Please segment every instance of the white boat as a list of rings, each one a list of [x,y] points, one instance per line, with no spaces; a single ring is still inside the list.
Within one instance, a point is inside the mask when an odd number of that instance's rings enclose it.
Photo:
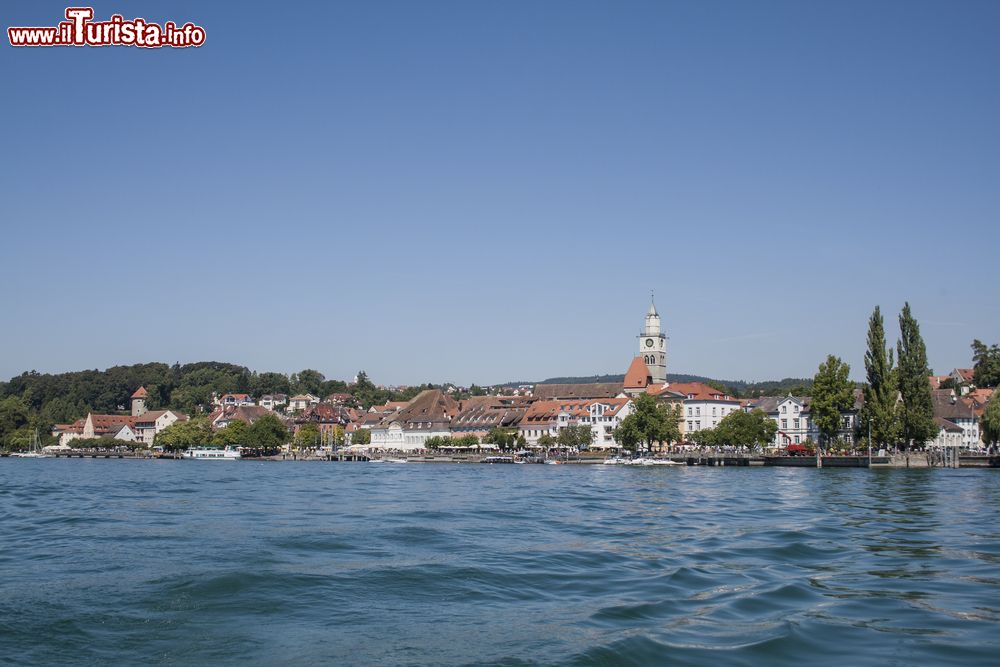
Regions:
[[[51,454],[44,453],[40,445],[40,441],[37,428],[33,434],[33,438],[28,450],[24,452],[15,452],[11,454],[11,457],[20,458],[53,458]]]
[[[408,463],[407,459],[401,458],[390,457],[386,457],[380,460],[387,463]]]
[[[238,447],[227,446],[223,449],[203,447],[190,448],[182,453],[182,458],[198,460],[232,461],[241,459],[241,454]]]

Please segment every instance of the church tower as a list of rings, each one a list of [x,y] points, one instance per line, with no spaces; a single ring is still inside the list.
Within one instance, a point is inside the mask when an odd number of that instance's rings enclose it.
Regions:
[[[661,329],[661,320],[651,296],[651,304],[645,318],[645,326],[639,337],[639,354],[643,359],[649,369],[652,382],[656,384],[666,383],[666,335]]]

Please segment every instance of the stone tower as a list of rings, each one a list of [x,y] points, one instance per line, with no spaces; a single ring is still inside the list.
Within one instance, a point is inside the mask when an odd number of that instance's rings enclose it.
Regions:
[[[653,384],[661,384],[666,382],[666,336],[661,327],[660,318],[651,297],[651,303],[646,315],[644,328],[639,337],[639,353],[648,367]]]
[[[147,412],[146,401],[148,394],[144,387],[141,387],[135,391],[131,397],[131,414],[133,417],[137,417]]]

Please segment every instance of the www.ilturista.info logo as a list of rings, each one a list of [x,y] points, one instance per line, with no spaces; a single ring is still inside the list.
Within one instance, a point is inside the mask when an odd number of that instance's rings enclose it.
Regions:
[[[21,47],[84,46],[133,46],[145,48],[173,47],[178,48],[203,46],[206,38],[205,29],[190,22],[180,26],[170,20],[164,24],[148,23],[143,17],[125,21],[122,15],[112,15],[108,21],[93,22],[94,10],[90,7],[68,7],[65,11],[66,21],[61,21],[56,27],[9,27],[7,31],[11,46]]]

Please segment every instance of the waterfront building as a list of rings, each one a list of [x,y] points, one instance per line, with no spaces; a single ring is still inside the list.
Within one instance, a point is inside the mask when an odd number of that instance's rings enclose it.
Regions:
[[[741,409],[740,401],[722,391],[704,383],[696,381],[685,383],[668,383],[663,390],[684,396],[681,401],[682,411],[681,432],[686,437],[693,433],[704,429],[715,428],[724,417]]]
[[[178,411],[170,410],[157,410],[155,411],[147,411],[135,419],[135,432],[137,436],[137,440],[149,446],[153,445],[155,436],[169,426],[179,421],[188,421],[188,416]]]
[[[59,445],[67,446],[69,442],[78,439],[107,438],[117,439],[126,442],[134,442],[140,439],[136,431],[135,424],[137,418],[129,415],[116,415],[88,413],[87,417],[78,420],[72,424],[57,425],[53,430],[53,435],[59,437]]]
[[[961,442],[961,447],[969,449],[982,447],[983,443],[981,439],[980,426],[979,422],[983,409],[975,400],[965,396],[957,396],[949,390],[932,392],[933,408],[934,417],[945,420],[962,429]]]
[[[482,438],[495,428],[518,429],[518,428],[532,400],[519,397],[483,396],[466,399],[459,402],[459,411],[451,423],[451,432],[453,436],[472,434]]]
[[[537,446],[540,438],[546,435],[557,439],[560,430],[572,425],[580,425],[590,427],[594,435],[591,447],[605,449],[618,446],[613,437],[614,430],[633,410],[633,403],[630,398],[622,396],[591,399],[571,399],[536,401],[529,406],[519,424],[519,432],[530,446]]]
[[[951,447],[958,448],[962,447],[964,429],[950,421],[936,416],[934,420],[939,429],[935,439],[927,443],[927,447]]]
[[[540,400],[533,403],[528,408],[519,426],[520,433],[529,445],[536,446],[540,437],[547,435],[554,438],[558,436],[559,429],[578,423],[582,417],[589,415],[589,405],[593,399],[562,399],[558,400]],[[611,400],[606,398],[601,400]]]
[[[459,412],[459,403],[440,390],[424,390],[403,408],[385,416],[375,425],[371,427],[371,448],[408,450],[423,449],[428,438],[436,436],[441,437],[450,437],[452,420]]]
[[[589,402],[588,413],[579,419],[580,424],[591,426],[594,437],[590,448],[596,449],[606,449],[618,447],[618,443],[614,440],[614,431],[627,416],[633,412],[634,405],[631,399],[618,397],[610,399],[600,399]]]
[[[803,443],[809,440],[818,443],[820,435],[811,415],[811,397],[789,395],[784,397],[763,397],[749,401],[744,408],[747,412],[758,409],[766,413],[778,425],[773,445],[777,447]],[[851,443],[856,441],[859,414],[864,402],[863,389],[854,389],[854,403],[850,409],[841,412],[841,426],[835,438]]]

